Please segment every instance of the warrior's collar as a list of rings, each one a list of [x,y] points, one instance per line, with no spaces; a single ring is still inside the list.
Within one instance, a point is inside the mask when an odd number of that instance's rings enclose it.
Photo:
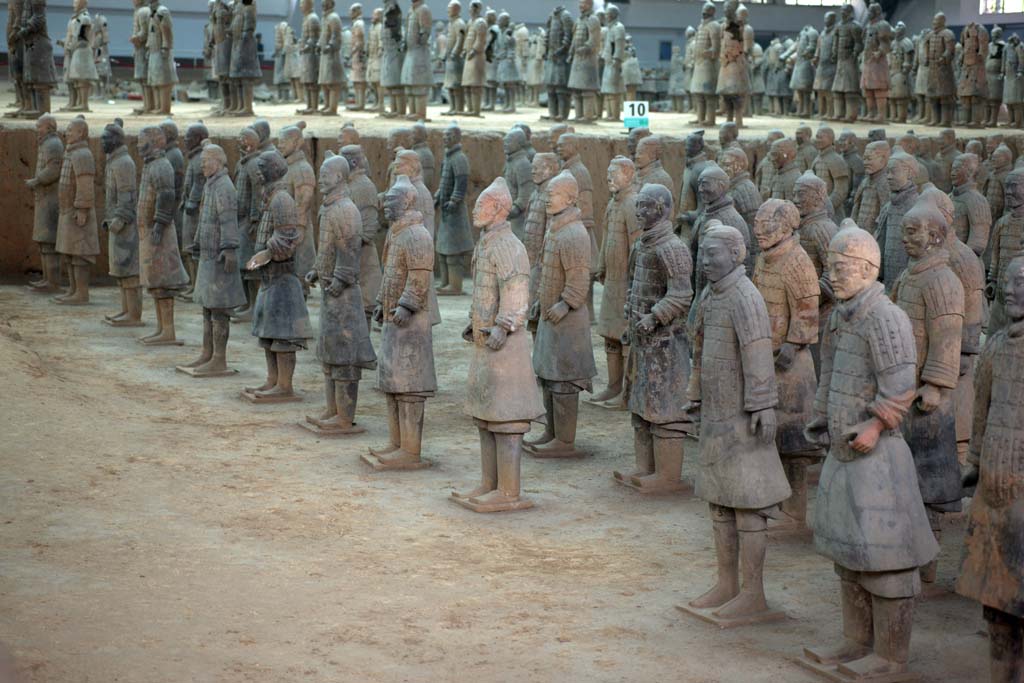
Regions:
[[[795,234],[781,240],[771,247],[761,252],[766,261],[774,261],[789,253],[799,242],[799,236]]]
[[[910,260],[907,267],[911,274],[917,274],[948,264],[949,260],[949,252],[944,248],[938,248],[927,253],[923,258]]]
[[[641,235],[640,240],[644,246],[655,246],[666,240],[671,239],[674,235],[674,227],[671,220],[665,218],[660,221],[648,229],[644,229]]]
[[[573,222],[581,220],[581,212],[576,206],[570,206],[561,212],[555,215],[549,217],[548,226],[549,232],[555,232],[567,225]]]
[[[710,283],[710,286],[713,293],[718,294],[722,293],[734,287],[746,273],[745,266],[741,263],[731,272],[716,282]]]
[[[961,185],[957,185],[953,187],[953,194],[956,196],[960,196],[976,188],[976,182],[972,180]]]
[[[880,298],[885,296],[884,285],[876,281],[866,287],[849,300],[838,302],[836,308],[844,320],[848,321],[862,312],[869,310],[872,304]]]

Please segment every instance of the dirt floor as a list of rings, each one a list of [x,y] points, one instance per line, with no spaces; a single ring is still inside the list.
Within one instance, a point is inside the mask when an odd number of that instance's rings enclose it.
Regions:
[[[65,309],[13,285],[0,288],[0,430],[0,640],[9,646],[27,683],[110,682],[450,681],[803,682],[817,680],[791,662],[803,646],[839,636],[838,583],[830,565],[804,540],[778,540],[770,546],[766,574],[769,599],[791,617],[783,623],[724,632],[679,613],[674,606],[705,590],[713,579],[714,559],[706,505],[697,499],[645,498],[612,482],[611,470],[632,463],[632,440],[628,414],[582,405],[578,443],[594,455],[579,462],[523,461],[524,490],[538,505],[528,512],[480,516],[448,502],[451,490],[474,485],[479,476],[476,429],[459,404],[469,353],[460,336],[470,298],[442,299],[443,325],[434,331],[440,393],[427,404],[425,451],[435,468],[416,472],[372,474],[357,455],[386,438],[382,397],[365,378],[358,414],[368,433],[344,441],[319,439],[294,423],[321,406],[321,374],[312,352],[301,353],[296,382],[305,403],[252,407],[237,392],[263,379],[262,355],[245,325],[233,325],[228,357],[238,376],[197,381],[173,369],[196,354],[201,320],[195,304],[178,304],[176,321],[186,347],[144,348],[134,339],[146,329],[114,329],[101,324],[102,314],[116,312],[116,289],[97,288],[91,306]],[[928,681],[980,681],[987,676],[987,643],[978,605],[950,594],[918,604],[911,664]],[[957,568],[962,528],[944,537],[939,583],[950,588]]]

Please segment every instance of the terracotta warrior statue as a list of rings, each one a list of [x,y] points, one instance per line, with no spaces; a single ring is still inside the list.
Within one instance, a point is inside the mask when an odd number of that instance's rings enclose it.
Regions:
[[[505,100],[504,105],[500,111],[507,113],[514,113],[519,85],[520,73],[516,56],[516,43],[515,28],[512,24],[510,15],[506,12],[502,12],[497,18],[497,35],[494,46],[494,59],[497,63],[495,72],[497,83],[505,93]]]
[[[591,275],[596,271],[598,253],[598,244],[603,241],[602,224],[596,223],[593,205],[593,183],[588,169],[581,159],[579,145],[579,137],[574,133],[566,133],[559,137],[555,148],[562,162],[562,169],[567,171],[576,179],[578,193],[573,205],[580,210],[580,219],[589,234],[591,246]],[[588,307],[593,318],[593,294],[592,285],[588,297]]]
[[[341,148],[341,154],[349,165],[349,173],[347,179],[348,195],[360,213],[362,232],[362,241],[359,264],[359,285],[362,296],[365,316],[369,329],[382,277],[380,258],[376,244],[378,235],[381,231],[376,187],[368,175],[368,164],[362,147],[358,145],[346,145]]]
[[[727,174],[714,162],[708,164],[700,176],[698,183],[698,189],[702,206],[694,215],[691,223],[693,227],[689,245],[692,253],[696,254],[695,263],[700,264],[702,260],[702,246],[707,229],[716,222],[732,227],[742,234],[744,241],[744,250],[747,257],[746,264],[750,265],[749,251],[750,237],[749,227],[736,209],[734,200],[729,193],[730,180]],[[699,269],[695,276],[695,291],[701,292],[706,284],[703,271]]]
[[[442,115],[454,115],[463,113],[466,109],[465,94],[462,81],[465,64],[464,54],[468,29],[467,23],[461,18],[462,4],[457,0],[450,0],[447,7],[448,15],[447,37],[444,58],[445,72],[443,86],[447,91],[450,104],[449,109]]]
[[[17,36],[20,29],[20,17],[23,10],[22,2],[13,2],[8,5],[7,16],[8,20],[6,33],[8,48],[8,54],[9,76],[14,89],[15,99],[13,105],[15,112],[8,112],[5,116],[13,119],[30,107],[26,106],[31,96],[27,94],[24,82],[24,47]]]
[[[20,53],[23,71],[22,75],[27,101],[23,103],[23,109],[16,113],[20,116],[33,119],[51,111],[50,96],[57,81],[53,58],[53,47],[48,33],[45,0],[28,0],[23,2],[20,17],[20,25],[16,37],[16,45],[20,46]]]
[[[803,428],[811,420],[817,379],[811,349],[818,341],[819,323],[820,275],[801,244],[801,237],[793,233],[801,226],[801,215],[792,203],[772,198],[760,206],[753,224],[753,232],[761,251],[753,272],[752,281],[764,299],[770,323],[775,376],[779,398],[775,441],[793,494],[781,504],[782,523],[798,530],[806,529],[807,487],[807,466],[817,463],[823,455],[819,445],[804,438]]]
[[[824,180],[828,191],[833,214],[836,219],[840,219],[845,216],[845,203],[851,191],[850,170],[841,156],[835,150],[835,133],[830,127],[820,126],[816,134],[814,141],[818,154],[811,167],[815,175]]]
[[[88,125],[84,118],[78,117],[68,123],[64,136],[66,144],[58,184],[58,201],[59,213],[57,225],[55,250],[65,262],[69,274],[70,288],[63,294],[52,299],[59,304],[81,305],[89,302],[89,279],[92,267],[100,250],[95,205],[95,161],[88,143]]]
[[[239,235],[239,246],[237,252],[237,258],[246,296],[246,304],[232,313],[232,322],[252,322],[252,310],[257,294],[260,278],[259,273],[247,271],[246,265],[255,253],[257,233],[262,207],[261,184],[257,177],[257,165],[259,154],[259,135],[252,127],[246,126],[239,133],[237,140],[240,155],[235,167],[233,182],[236,188],[237,202],[237,220]]]
[[[676,113],[681,113],[685,111],[685,103],[689,84],[684,80],[687,76],[686,61],[687,57],[683,55],[682,48],[678,45],[673,45],[671,55],[669,70],[668,89],[667,93],[671,101],[671,112]],[[695,33],[695,29],[688,27],[687,31]],[[692,39],[692,35],[688,38]]]
[[[985,64],[989,47],[989,36],[987,30],[981,25],[975,22],[969,22],[961,32],[959,42],[963,49],[958,56],[961,68],[961,75],[957,82],[956,94],[963,111],[963,118],[968,128],[982,128],[987,117],[985,110],[988,91],[987,86]]]
[[[189,247],[198,266],[194,295],[194,300],[203,308],[203,338],[200,356],[190,363],[177,368],[194,377],[217,377],[235,373],[227,367],[226,350],[230,329],[230,311],[245,303],[245,293],[237,259],[240,242],[238,226],[238,194],[227,172],[227,157],[223,149],[207,140],[201,147],[201,171],[206,180],[203,189],[198,225]]]
[[[569,71],[568,56],[573,37],[573,19],[562,5],[557,5],[547,19],[545,40],[544,63],[544,80],[548,97],[548,114],[545,118],[556,121],[563,121],[569,118],[569,96],[568,85]]]
[[[818,155],[815,137],[810,126],[805,124],[801,124],[795,129],[794,138],[797,146],[796,159],[798,165],[801,173],[811,169]]]
[[[167,115],[171,114],[172,88],[178,81],[173,52],[174,39],[171,13],[168,8],[160,4],[159,0],[150,0],[150,14],[147,44],[147,60],[148,74],[146,87],[150,88],[154,108],[152,113]]]
[[[634,163],[625,157],[618,156],[613,158],[608,168],[606,181],[610,196],[606,212],[607,231],[601,247],[595,279],[603,285],[600,313],[597,322],[597,333],[603,338],[608,368],[608,382],[605,389],[594,396],[589,402],[611,408],[623,407],[624,402],[623,387],[624,370],[630,347],[621,342],[627,326],[624,311],[629,286],[628,267],[630,252],[642,229],[637,221],[635,171]]]
[[[964,308],[964,292],[960,281],[948,265],[949,253],[946,249],[948,232],[951,228],[941,213],[928,202],[919,202],[906,213],[903,220],[903,242],[909,259],[907,267],[893,285],[891,297],[907,314],[911,322],[917,349],[917,384],[915,400],[903,425],[904,436],[912,452],[917,469],[919,486],[935,538],[940,538],[942,514],[960,511],[962,492],[956,446],[954,393],[959,376]],[[935,560],[921,569],[921,580],[932,584],[936,578]]]
[[[659,136],[648,135],[638,142],[632,155],[636,170],[635,186],[639,189],[646,184],[659,184],[669,189],[673,196],[673,208],[675,205],[675,193],[677,188],[671,177],[665,169],[662,162],[662,156],[664,152],[664,140]]]
[[[930,170],[930,179],[940,189],[946,192],[951,192],[953,188],[952,173],[952,167],[955,160],[961,153],[957,145],[956,131],[950,127],[939,132],[938,141],[939,149],[934,155],[933,164]]]
[[[889,69],[889,56],[892,51],[894,37],[891,25],[883,18],[881,4],[872,1],[868,7],[868,18],[863,30],[863,60],[860,86],[865,98],[866,115],[863,120],[884,123],[888,120],[888,98],[890,94],[891,83]]]
[[[796,181],[802,174],[796,160],[796,144],[794,140],[787,138],[783,138],[772,143],[769,149],[769,156],[775,166],[775,175],[772,181],[770,198],[793,200],[794,196],[794,188]]]
[[[374,107],[378,113],[384,112],[384,99],[380,79],[383,54],[382,34],[383,30],[383,9],[377,6],[371,14],[371,22],[367,38],[367,84],[374,97]]]
[[[934,17],[932,30],[927,33],[924,44],[925,56],[928,68],[928,114],[925,124],[930,126],[939,125],[946,127],[952,125],[955,107],[956,81],[953,69],[955,38],[953,32],[946,27],[946,16],[940,12]]]
[[[317,48],[319,55],[318,63],[317,84],[324,103],[323,107],[318,109],[317,114],[332,116],[337,115],[342,94],[347,84],[344,62],[345,57],[342,53],[343,46],[342,23],[340,16],[335,10],[335,0],[323,0],[322,5],[324,14]]]
[[[253,313],[252,335],[258,338],[260,347],[264,350],[267,369],[267,380],[258,387],[246,387],[241,396],[254,404],[302,400],[294,393],[293,384],[297,350],[306,348],[312,333],[302,287],[296,272],[297,262],[296,255],[308,225],[300,219],[296,201],[289,192],[286,177],[289,166],[284,156],[274,148],[260,154],[257,161],[257,171],[263,190],[262,212],[257,232],[256,251],[246,268],[259,271],[261,282]]]
[[[99,81],[99,77],[94,60],[92,42],[95,29],[92,18],[89,13],[87,0],[74,0],[73,5],[73,14],[69,20],[65,39],[59,42],[64,48],[64,63],[65,79],[68,85],[69,99],[68,106],[61,110],[72,111],[90,111],[88,104],[89,95],[94,83]]]
[[[105,217],[101,225],[108,233],[108,261],[110,274],[117,279],[121,295],[121,311],[115,315],[105,316],[105,323],[117,327],[135,327],[143,325],[141,318],[142,305],[139,275],[139,235],[136,223],[136,213],[138,192],[136,166],[125,143],[125,136],[120,118],[105,127],[101,137],[101,146],[106,158],[104,176]]]
[[[694,64],[690,87],[690,92],[697,118],[690,124],[701,126],[714,126],[717,107],[717,80],[719,72],[719,57],[721,53],[722,31],[722,24],[714,19],[715,5],[711,2],[705,2],[702,11],[702,19],[690,49],[694,50]]]
[[[232,13],[231,28],[230,84],[233,91],[232,98],[235,108],[226,113],[237,116],[253,116],[254,86],[262,77],[257,41],[255,34],[257,23],[257,9],[255,0],[235,0]]]
[[[407,119],[427,121],[427,101],[433,81],[430,52],[430,38],[432,30],[432,16],[425,0],[412,0],[406,24],[404,37],[405,55],[401,69],[401,84],[405,91],[408,113]]]
[[[826,182],[809,171],[800,176],[794,186],[794,195],[792,200],[800,215],[798,234],[801,247],[810,259],[818,278],[820,293],[819,306],[819,339],[824,338],[826,322],[831,311],[833,299],[827,268],[827,252],[829,243],[839,230],[830,216]],[[820,369],[818,344],[812,342],[810,350],[815,362],[815,368]]]
[[[512,226],[513,232],[520,240],[525,239],[525,214],[528,202],[533,190],[532,170],[526,149],[527,140],[524,131],[514,127],[504,137],[503,144],[506,160],[502,175],[505,179],[513,201],[513,206],[508,217]]]
[[[746,250],[744,236],[735,228],[715,223],[707,228],[699,264],[709,287],[702,293],[694,327],[693,365],[684,410],[694,422],[699,422],[701,455],[696,482],[696,494],[709,503],[718,564],[716,585],[689,604],[692,609],[713,610],[712,616],[721,621],[756,621],[777,616],[769,610],[764,594],[763,569],[767,546],[767,518],[792,494],[775,445],[778,397],[773,367],[771,322],[762,296],[745,274]],[[703,382],[704,370],[711,381]]]
[[[980,341],[983,321],[985,276],[983,263],[972,250],[958,238],[955,231],[950,230],[947,235],[946,248],[949,254],[949,266],[960,281],[964,292],[964,317],[960,350],[960,361],[958,381],[953,400],[956,411],[956,430],[958,461],[962,464],[967,462],[972,427],[974,370],[975,360],[981,349]],[[953,200],[930,183],[922,193],[920,200],[931,202],[943,215],[947,223],[951,223],[955,212]]]
[[[772,147],[775,142],[784,138],[785,134],[779,128],[768,131],[765,137],[765,148],[766,152],[762,158],[757,162],[754,175],[754,180],[763,201],[771,197],[772,187],[777,171],[771,152]]]
[[[865,167],[863,158],[860,152],[860,143],[856,133],[846,128],[839,135],[835,144],[836,151],[842,158],[850,172],[850,193],[847,199],[845,210],[846,215],[852,215],[852,210],[856,193],[865,178]],[[887,142],[884,129],[873,129],[869,133],[866,145],[875,142]],[[872,133],[877,133],[878,138],[872,137]]]
[[[318,52],[321,29],[320,17],[314,11],[314,0],[301,0],[300,7],[303,17],[299,40],[301,60],[301,81],[305,95],[305,107],[295,112],[301,115],[315,114],[318,108],[319,92],[318,82],[319,70],[319,57]]]
[[[835,111],[834,98],[832,92],[836,71],[836,63],[833,53],[833,47],[836,39],[837,27],[837,14],[833,11],[827,11],[824,17],[824,26],[819,34],[813,62],[815,70],[813,88],[817,98],[817,109],[819,118],[826,119],[832,117]]]
[[[626,56],[625,41],[625,28],[619,18],[620,11],[617,6],[608,3],[606,7],[608,26],[602,50],[602,57],[605,65],[602,75],[601,92],[607,114],[604,120],[611,121],[618,121],[621,115],[622,99],[625,93],[625,86],[623,76],[623,64]]]
[[[465,412],[472,417],[479,431],[482,473],[480,486],[468,492],[452,494],[452,500],[478,513],[525,509],[532,506],[532,501],[521,496],[520,471],[523,435],[529,431],[531,422],[545,413],[535,378],[529,370],[530,345],[525,325],[529,298],[529,264],[524,246],[512,233],[506,218],[512,206],[512,199],[503,178],[499,177],[479,195],[473,211],[473,221],[482,233],[473,257],[474,288],[469,323],[463,332],[463,338],[474,345],[465,392]]]
[[[693,295],[691,284],[692,259],[686,245],[674,234],[671,190],[660,184],[644,184],[635,199],[637,225],[642,232],[629,259],[625,305],[626,325],[622,340],[630,351],[629,359],[634,371],[628,398],[628,408],[632,414],[636,466],[633,472],[614,472],[615,480],[636,488],[642,492],[663,493],[688,488],[680,478],[684,454],[683,437],[690,429],[688,417],[675,398],[690,382],[690,363],[677,361],[690,355],[686,324]]]
[[[385,0],[384,5],[384,14],[381,35],[381,84],[382,94],[390,99],[390,110],[381,112],[386,117],[391,118],[404,116],[406,112],[406,95],[401,79],[406,46],[401,8],[398,4],[398,0]]]
[[[915,597],[920,591],[918,569],[932,560],[938,552],[916,484],[917,476],[910,447],[897,432],[916,395],[914,333],[906,313],[887,299],[877,277],[881,260],[878,245],[869,233],[848,222],[830,244],[829,267],[835,294],[839,301],[828,325],[830,332],[823,342],[821,376],[814,407],[815,417],[806,428],[806,439],[829,450],[820,478],[813,523],[816,550],[834,563],[840,582],[844,639],[834,645],[804,649],[804,654],[812,668],[851,680],[881,680],[883,675],[907,672]]]
[[[375,369],[376,357],[370,339],[370,328],[365,324],[364,298],[360,288],[360,261],[364,240],[360,211],[349,195],[348,182],[349,166],[344,156],[337,156],[327,150],[318,178],[322,202],[319,214],[319,232],[320,244],[316,266],[304,276],[310,285],[319,283],[322,293],[319,333],[317,339],[317,358],[323,367],[326,409],[317,417],[307,416],[305,422],[319,434],[339,435],[355,434],[366,431],[355,424],[355,417],[359,383],[363,369]]]
[[[529,296],[530,312],[535,311],[539,314],[539,306],[535,309],[534,305],[537,301],[539,285],[542,269],[542,257],[548,221],[546,210],[549,182],[559,171],[559,161],[557,155],[550,153],[538,153],[531,163],[531,173],[534,184],[534,190],[529,201],[524,228],[525,237],[523,241],[530,266],[530,283]],[[528,328],[535,336],[538,320],[531,312],[528,322]]]
[[[423,183],[432,192],[436,191],[438,177],[435,158],[428,141],[428,131],[424,122],[421,120],[411,125],[413,145],[411,149],[419,156]]]
[[[915,58],[915,44],[906,34],[906,26],[902,21],[895,24],[892,45],[892,50],[888,55],[890,88],[889,95],[889,119],[901,123],[906,123],[908,119],[908,109],[913,93],[913,66]]]
[[[739,149],[728,149],[720,154],[719,163],[729,178],[728,195],[732,197],[734,202],[734,207],[749,228],[753,224],[756,213],[762,202],[761,196],[748,171],[748,158],[745,152]],[[751,243],[752,255],[751,262],[760,251],[756,244],[756,239]]]
[[[463,53],[462,89],[464,93],[467,116],[477,117],[481,116],[481,100],[486,81],[486,52],[488,33],[486,21],[482,16],[482,2],[478,0],[472,0],[470,4],[470,18],[467,24]]]
[[[870,142],[865,148],[864,161],[865,176],[854,195],[851,217],[857,225],[873,230],[882,208],[890,199],[890,190],[887,169],[891,153],[888,143],[883,141]]]
[[[400,175],[384,197],[384,213],[390,224],[390,233],[384,253],[384,277],[373,317],[382,327],[377,386],[386,396],[390,442],[383,447],[371,449],[363,459],[375,469],[405,469],[429,466],[429,462],[420,458],[425,401],[434,395],[437,389],[432,342],[429,285],[432,278],[434,247],[420,212],[416,210],[419,194],[407,176]]]
[[[25,185],[33,192],[34,208],[32,239],[39,247],[43,277],[29,283],[29,289],[36,292],[49,293],[60,291],[61,279],[61,259],[55,248],[59,218],[59,182],[64,151],[64,143],[58,132],[56,119],[48,113],[39,117],[36,123],[37,157],[34,176],[26,180]]]
[[[182,263],[175,226],[175,173],[165,154],[166,136],[162,126],[151,125],[143,128],[139,133],[138,150],[143,160],[143,167],[139,185],[138,203],[136,213],[140,247],[140,283],[154,299],[157,318],[155,333],[139,339],[144,345],[180,345],[184,343],[176,338],[174,322],[174,297],[188,286],[188,275]]]
[[[581,219],[581,213],[576,204],[579,192],[578,183],[566,169],[549,182],[546,212],[548,217],[537,300],[532,306],[531,317],[539,321],[533,352],[533,368],[542,388],[546,415],[545,429],[541,436],[526,443],[530,453],[538,457],[578,457],[585,454],[575,448],[579,391],[592,391],[592,378],[597,374],[590,337],[589,317],[586,305],[591,276],[591,239]]]
[[[440,186],[435,196],[435,204],[440,207],[441,219],[438,229],[436,249],[441,262],[441,285],[437,291],[438,295],[461,295],[463,291],[463,263],[467,254],[473,251],[473,243],[465,203],[470,167],[468,158],[462,150],[461,141],[462,135],[460,127],[454,124],[444,131],[445,156],[442,165]]]
[[[593,12],[593,0],[578,0],[579,15],[574,24],[570,49],[569,77],[567,86],[573,97],[574,107],[576,111],[575,121],[593,121],[599,117],[597,97],[600,86],[599,59],[601,50],[601,23]]]
[[[891,156],[887,164],[886,172],[890,196],[889,201],[882,205],[875,223],[873,234],[881,248],[882,258],[879,278],[890,290],[906,266],[908,258],[903,243],[903,217],[916,203],[919,195],[915,179],[917,168],[916,160],[901,150],[897,150]]]
[[[978,361],[974,398],[975,415],[969,457],[970,469],[964,478],[965,486],[978,486],[970,507],[961,573],[956,586],[958,593],[981,602],[983,616],[988,624],[991,681],[1009,682],[1020,678],[1022,673],[1021,580],[1020,564],[1015,561],[1019,553],[1015,516],[1020,501],[1022,469],[1020,450],[1006,447],[1019,439],[1022,365],[1021,334],[1024,329],[1024,259],[1018,256],[1007,263],[1005,280],[1000,282],[1009,325],[990,337]]]
[[[710,162],[707,156],[703,130],[698,130],[687,135],[684,145],[686,165],[678,194],[679,200],[676,219],[676,232],[684,236],[684,241],[689,240],[692,223],[691,214],[699,209],[698,182],[700,175]]]
[[[1015,169],[1006,176],[1005,185],[1005,214],[996,222],[991,238],[991,252],[986,281],[985,295],[990,304],[988,331],[991,334],[1006,327],[1008,321],[1006,308],[1005,289],[1008,268],[1011,260],[1021,254],[1024,243],[1024,169]]]
[[[1005,207],[1005,180],[1013,168],[1013,155],[1009,147],[1000,141],[997,145],[990,147],[988,151],[988,159],[984,162],[988,169],[989,175],[988,181],[984,187],[983,192],[988,203],[993,220],[997,220],[1003,215]]]
[[[357,2],[352,4],[349,11],[351,42],[349,50],[350,77],[354,93],[354,104],[350,109],[354,111],[361,111],[366,109],[367,74],[368,56],[368,33],[365,20],[363,18],[363,5]]]
[[[294,255],[296,274],[305,274],[314,268],[316,256],[315,243],[315,235],[313,231],[313,200],[316,187],[316,180],[313,168],[306,157],[304,132],[306,125],[304,121],[298,121],[294,125],[286,126],[279,131],[277,149],[287,162],[287,172],[283,180],[284,185],[295,202],[298,219],[301,227]],[[303,291],[308,291],[308,285],[303,281]]]
[[[989,235],[992,222],[992,216],[988,202],[977,188],[975,178],[979,165],[978,157],[974,154],[966,153],[958,155],[952,165],[951,178],[953,189],[951,195],[956,209],[953,223],[950,227],[954,229],[959,239],[966,244],[980,257],[985,250],[989,242]]]
[[[179,211],[176,217],[176,225],[180,231],[180,243],[182,258],[190,279],[190,288],[181,296],[184,301],[191,301],[196,280],[197,261],[191,247],[198,228],[200,209],[206,178],[202,171],[202,164],[200,154],[202,150],[202,142],[209,137],[208,129],[202,122],[189,124],[184,139],[184,152],[182,156],[184,167],[179,204]],[[173,168],[177,159],[171,159]]]
[[[485,66],[484,71],[485,81],[482,110],[487,111],[495,111],[497,95],[497,62],[495,50],[499,32],[497,24],[497,12],[491,8],[487,8],[484,14],[487,31],[485,54]]]
[[[222,116],[238,110],[240,104],[236,99],[236,90],[230,78],[233,33],[231,28],[233,21],[233,0],[216,0],[211,13],[211,20],[214,45],[214,73],[217,79],[220,93],[220,101],[214,108],[213,115]],[[149,91],[144,89],[144,95],[148,95]]]
[[[840,22],[837,27],[835,38],[832,44],[832,56],[836,66],[836,72],[832,88],[834,103],[833,118],[851,122],[857,121],[861,87],[859,63],[861,55],[864,50],[864,30],[854,18],[854,6],[846,3],[840,11]]]
[[[753,51],[754,37],[752,28],[746,24],[745,13],[741,16],[739,0],[727,0],[724,7],[724,17],[721,24],[720,39],[719,67],[715,92],[725,102],[725,113],[728,121],[735,121],[737,127],[743,127],[743,113],[745,102],[751,91],[751,72],[748,60]]]
[[[985,127],[996,127],[1001,106],[1003,101],[1004,79],[1002,69],[1006,47],[1006,43],[1002,39],[1003,29],[997,25],[992,27],[985,62],[986,89],[985,93],[986,105]]]
[[[789,85],[796,97],[798,104],[796,114],[804,119],[813,116],[813,107],[812,92],[815,75],[814,58],[819,41],[819,33],[812,25],[806,25],[801,30],[794,48],[795,49],[793,70]]]

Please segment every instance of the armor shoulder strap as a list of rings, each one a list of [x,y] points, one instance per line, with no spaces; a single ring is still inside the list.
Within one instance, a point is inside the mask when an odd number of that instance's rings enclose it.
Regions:
[[[655,247],[655,252],[670,278],[688,278],[693,271],[693,263],[688,246],[676,236]]]
[[[525,248],[510,231],[507,236],[493,242],[488,249],[488,256],[495,268],[497,276],[500,280],[505,281],[517,276],[529,275],[530,269],[529,262]]]
[[[988,202],[979,192],[975,191],[967,194],[965,198],[965,203],[968,217],[972,225],[977,224],[990,226],[992,221],[991,210]]]
[[[733,294],[732,319],[738,340],[741,345],[746,345],[762,339],[771,339],[770,322],[765,303],[761,294],[749,279],[744,276],[740,280]]]
[[[783,271],[785,278],[785,286],[795,299],[801,299],[820,296],[820,289],[818,277],[811,259],[800,245],[796,244],[783,264]]]
[[[409,237],[406,243],[406,252],[405,257],[408,270],[433,270],[434,245],[429,233],[423,225],[409,227]]]
[[[881,297],[865,320],[865,330],[875,367],[879,371],[883,371],[906,364],[916,364],[916,350],[912,326],[906,313],[899,306]],[[838,320],[839,315],[837,311],[833,313],[833,320]]]
[[[932,319],[946,315],[964,315],[964,291],[960,280],[948,266],[936,269],[922,289],[922,294],[926,304],[928,317]]]

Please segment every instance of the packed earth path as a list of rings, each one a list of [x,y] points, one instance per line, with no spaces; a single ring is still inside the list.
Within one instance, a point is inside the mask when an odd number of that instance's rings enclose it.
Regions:
[[[245,325],[233,325],[227,354],[237,376],[198,381],[173,369],[196,355],[202,319],[196,304],[177,304],[176,319],[185,347],[145,348],[134,339],[147,329],[114,329],[100,323],[104,313],[116,312],[116,288],[97,287],[88,307],[56,307],[44,296],[10,285],[0,287],[0,429],[0,637],[28,683],[364,681],[370,682],[549,681],[809,682],[819,680],[793,663],[803,646],[836,640],[840,632],[838,578],[805,538],[777,538],[770,543],[765,574],[768,599],[790,616],[786,622],[722,631],[675,610],[713,582],[715,564],[707,505],[695,498],[645,497],[612,482],[612,470],[633,463],[630,415],[581,403],[578,446],[594,454],[580,461],[540,461],[524,456],[523,489],[537,507],[521,513],[479,515],[448,502],[450,491],[474,485],[479,476],[477,429],[462,410],[460,391],[471,352],[459,333],[465,324],[470,297],[441,298],[443,324],[433,331],[440,391],[427,403],[423,454],[434,462],[433,469],[374,474],[358,455],[387,438],[383,395],[373,390],[372,372],[363,376],[357,419],[368,432],[342,440],[319,438],[294,424],[322,407],[322,374],[312,351],[300,352],[296,381],[305,402],[255,407],[239,399],[239,390],[263,381],[263,355]],[[950,593],[918,602],[909,667],[931,682],[977,681],[988,669],[988,645],[979,605]],[[943,537],[938,584],[949,591],[958,568],[964,521],[958,519]],[[684,475],[692,476],[697,443],[688,440]],[[143,318],[152,325],[153,308],[147,299]],[[319,295],[309,298],[315,325]]]

